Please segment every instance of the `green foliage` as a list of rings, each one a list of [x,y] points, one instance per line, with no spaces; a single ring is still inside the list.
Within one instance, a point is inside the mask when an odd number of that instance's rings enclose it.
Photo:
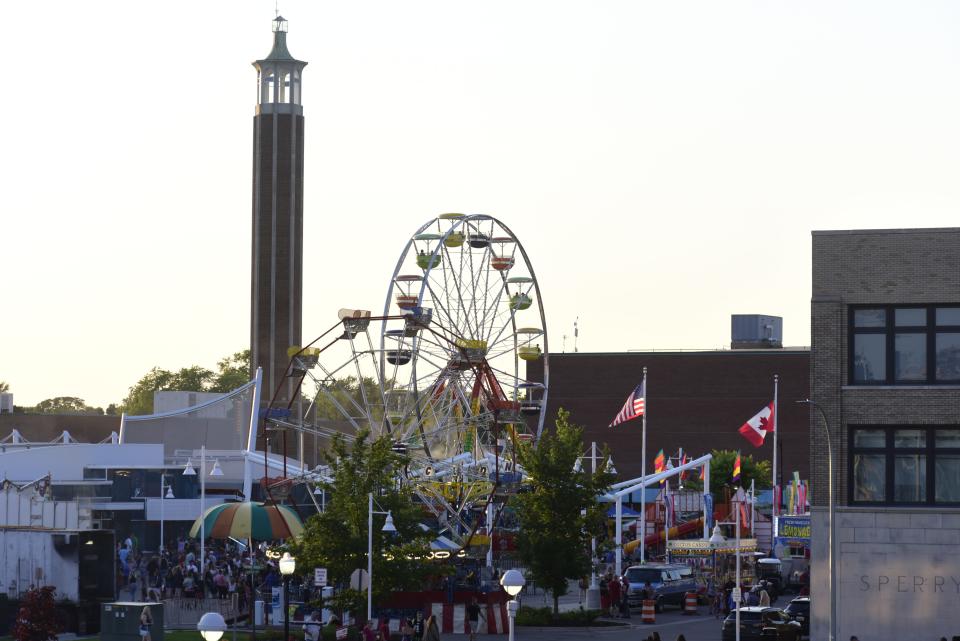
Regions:
[[[104,412],[102,408],[97,408],[86,405],[83,399],[76,397],[54,397],[56,398],[46,399],[37,404],[32,411],[41,414],[95,415],[103,415]]]
[[[121,404],[122,411],[130,415],[145,415],[153,412],[153,392],[170,388],[169,383],[174,375],[169,371],[154,367],[132,387],[130,388],[127,396]]]
[[[174,372],[154,367],[135,384],[129,390],[119,409],[129,415],[141,415],[153,413],[153,392],[165,390],[226,393],[248,382],[250,366],[250,350],[245,350],[219,360],[217,372],[195,365],[178,370]]]
[[[392,442],[387,436],[372,441],[368,431],[362,429],[350,445],[339,435],[335,435],[329,451],[323,454],[334,482],[322,485],[328,496],[325,512],[311,516],[306,522],[304,536],[292,545],[291,551],[297,558],[299,567],[312,572],[313,567],[326,567],[331,585],[346,588],[352,571],[367,568],[368,524],[368,493],[374,493],[376,511],[391,511],[397,533],[392,535],[382,531],[385,515],[375,515],[373,528],[374,602],[379,601],[394,591],[421,588],[429,575],[442,573],[437,565],[425,560],[430,551],[431,535],[420,528],[419,521],[423,516],[421,509],[412,501],[410,487],[398,489],[394,479],[396,470],[406,464],[406,459],[391,450]],[[363,612],[366,600],[365,592],[342,588],[328,606],[341,611]]]
[[[342,420],[346,417],[337,405],[343,408],[352,416],[357,416],[361,413],[354,404],[362,408],[366,406],[362,400],[364,394],[368,400],[373,409],[383,406],[378,383],[371,377],[362,377],[362,389],[355,376],[347,376],[332,381],[326,384],[326,388],[329,394],[322,393],[317,396],[315,406],[316,416],[321,419]],[[373,419],[377,421],[383,417],[375,415]]]
[[[251,380],[251,353],[248,348],[218,361],[218,369],[208,390],[214,392],[226,393],[241,386]]]
[[[546,627],[550,626],[571,627],[590,626],[602,613],[598,610],[586,610],[582,609],[556,613],[549,607],[539,608],[525,606],[517,612],[516,625],[521,626],[527,626]]]
[[[173,373],[167,384],[167,389],[183,391],[198,391],[203,392],[210,391],[210,384],[214,376],[213,372],[205,368],[195,365],[189,367],[183,368]]]
[[[750,488],[751,480],[755,481],[757,489],[766,489],[771,487],[772,473],[770,461],[764,460],[755,461],[751,455],[741,454],[741,479],[739,483],[733,483],[732,478],[733,467],[737,454],[737,450],[715,450],[711,453],[713,457],[710,463],[710,474],[711,490],[715,492],[722,487],[733,489],[737,487]],[[693,489],[702,490],[702,484],[698,474],[693,474],[693,478],[686,479],[684,486]]]
[[[56,641],[57,635],[61,628],[55,607],[54,594],[55,588],[51,586],[46,586],[28,591],[22,601],[12,631],[12,637],[17,641]]]
[[[605,519],[605,508],[596,501],[597,495],[606,492],[614,477],[603,470],[593,475],[585,471],[573,472],[575,464],[583,449],[582,437],[583,429],[569,422],[569,412],[560,408],[553,432],[545,430],[536,447],[525,443],[520,450],[520,462],[531,478],[528,491],[519,493],[513,500],[521,525],[518,541],[520,557],[538,585],[550,590],[554,598],[554,612],[558,612],[558,599],[567,592],[567,580],[584,576],[591,571],[589,547],[590,537],[602,535]]]

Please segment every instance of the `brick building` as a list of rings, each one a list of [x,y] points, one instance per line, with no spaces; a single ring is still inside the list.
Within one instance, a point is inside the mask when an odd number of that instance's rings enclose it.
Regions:
[[[828,639],[832,601],[838,639],[932,639],[956,634],[960,627],[960,576],[956,562],[960,549],[960,228],[813,232],[812,267],[811,397],[823,412],[811,412],[810,435],[812,482],[812,639]],[[829,427],[836,471],[834,549],[836,599],[831,594],[828,535],[828,445],[824,425]]]
[[[808,397],[809,350],[787,348],[676,352],[570,353],[549,355],[550,379],[546,426],[552,425],[559,407],[571,412],[572,421],[585,427],[585,441],[609,444],[621,480],[641,475],[641,424],[639,418],[615,428],[607,428],[633,388],[640,383],[643,367],[647,367],[647,471],[652,471],[652,459],[661,448],[673,455],[681,448],[696,457],[715,449],[738,449],[759,459],[772,459],[772,437],[756,449],[737,432],[740,426],[773,399],[773,376],[780,375],[779,431],[780,467],[784,479],[796,469],[804,479],[808,477],[808,408],[794,402]],[[542,381],[542,362],[529,364],[528,379]]]

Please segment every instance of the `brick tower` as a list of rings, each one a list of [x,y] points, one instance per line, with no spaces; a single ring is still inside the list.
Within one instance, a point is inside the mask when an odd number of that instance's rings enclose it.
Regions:
[[[301,344],[302,298],[304,120],[301,102],[301,75],[306,63],[293,58],[286,47],[287,21],[279,14],[273,21],[274,45],[268,56],[253,63],[258,72],[258,95],[253,131],[252,274],[251,289],[251,353],[253,370],[263,367],[262,403],[268,403],[283,378],[288,359],[287,347]],[[284,402],[293,396],[292,382],[287,381],[276,398]]]

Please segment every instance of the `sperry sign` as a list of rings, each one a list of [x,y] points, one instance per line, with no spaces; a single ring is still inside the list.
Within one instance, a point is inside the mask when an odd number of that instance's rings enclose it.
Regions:
[[[960,594],[960,576],[944,575],[925,576],[921,575],[882,575],[863,575],[859,576],[860,586],[860,591],[864,592],[873,591],[878,592],[921,593],[934,593],[945,592]]]

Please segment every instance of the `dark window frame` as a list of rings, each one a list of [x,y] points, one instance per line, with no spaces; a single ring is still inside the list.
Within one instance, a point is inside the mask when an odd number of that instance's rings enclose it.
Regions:
[[[936,309],[941,308],[960,308],[960,303],[941,303],[937,304],[860,304],[848,306],[848,334],[847,377],[849,386],[939,386],[960,385],[960,378],[939,380],[936,376],[936,339],[938,334],[960,333],[960,325],[936,325]],[[925,344],[926,378],[918,380],[914,379],[896,379],[895,341],[897,333],[906,334],[924,334],[926,338]],[[884,335],[885,370],[883,379],[874,381],[855,381],[855,343],[856,335]],[[870,309],[885,310],[885,327],[855,327],[855,311]],[[922,326],[906,326],[896,327],[895,316],[897,309],[926,309],[926,324]]]
[[[939,508],[960,506],[960,501],[952,502],[936,502],[936,455],[960,455],[960,448],[936,447],[936,434],[938,430],[959,430],[960,425],[916,425],[912,424],[892,425],[882,425],[864,424],[862,425],[848,425],[847,434],[848,439],[847,456],[847,504],[852,506],[922,507]],[[926,456],[926,499],[922,502],[894,501],[895,489],[895,470],[894,459],[897,454],[918,454]],[[854,470],[854,457],[858,454],[881,454],[885,456],[885,499],[881,501],[855,501]],[[918,448],[894,447],[894,438],[896,430],[921,430],[925,432],[926,445]],[[866,447],[853,445],[856,430],[884,430],[886,444],[882,447]]]

